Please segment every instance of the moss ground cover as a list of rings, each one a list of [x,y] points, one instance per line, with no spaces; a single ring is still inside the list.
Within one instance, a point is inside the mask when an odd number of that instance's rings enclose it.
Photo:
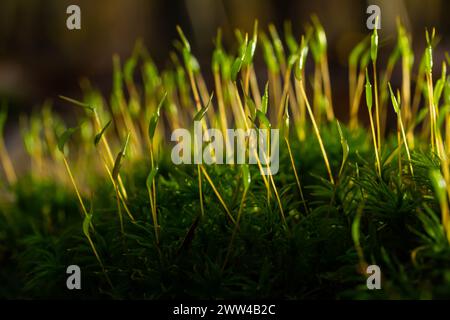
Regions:
[[[450,142],[450,81],[446,73],[446,61],[433,61],[433,50],[437,43],[434,30],[426,33],[427,46],[423,54],[413,58],[410,35],[399,22],[397,42],[386,66],[378,58],[378,36],[376,31],[356,45],[349,57],[349,122],[336,120],[334,106],[343,104],[333,100],[327,57],[326,34],[318,19],[314,16],[301,39],[294,37],[288,27],[281,32],[271,24],[266,33],[257,23],[249,33],[237,29],[235,45],[226,50],[218,32],[209,70],[202,70],[181,27],[167,68],[159,70],[139,41],[130,57],[122,62],[118,56],[113,57],[113,88],[109,97],[104,96],[87,80],[82,82],[83,96],[78,99],[63,97],[56,102],[77,110],[77,121],[68,126],[47,103],[40,111],[22,119],[21,128],[24,145],[30,157],[31,170],[18,174],[0,138],[0,158],[3,175],[0,211],[0,298],[114,298],[118,299],[215,298],[348,299],[450,298],[450,221],[449,217],[450,175],[448,157]],[[195,120],[204,128],[219,128],[223,133],[229,128],[276,128],[281,130],[278,173],[262,176],[263,160],[257,157],[257,164],[187,164],[175,165],[171,158],[170,133],[179,127],[191,130]],[[382,272],[382,290],[367,290],[365,267],[373,264],[379,265]],[[81,267],[83,290],[67,290],[66,285],[66,267],[74,264]],[[266,76],[261,76],[254,63],[255,54],[263,57]],[[402,70],[401,85],[390,83],[396,64]],[[370,126],[362,125],[357,114],[368,111]],[[7,117],[7,109],[3,107],[0,118],[0,133]],[[442,63],[441,74],[436,76],[432,70]],[[313,69],[312,76],[304,68],[310,62]],[[206,73],[213,73],[211,84],[205,79]],[[397,124],[393,130],[388,129],[387,121]]]

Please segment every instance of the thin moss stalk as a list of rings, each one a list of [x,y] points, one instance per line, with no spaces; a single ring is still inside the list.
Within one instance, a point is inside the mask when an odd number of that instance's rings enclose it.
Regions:
[[[102,124],[96,108],[84,103],[74,99],[61,95],[59,95],[59,98],[66,101],[83,108],[93,113],[96,127],[96,131],[100,132],[104,127]],[[109,166],[112,168],[114,164],[114,159],[111,150],[110,145],[105,135],[102,135],[100,140],[103,144],[107,153],[108,158],[109,162]],[[127,198],[127,193],[119,173],[118,180],[122,196],[126,200]]]
[[[321,74],[320,79],[321,77],[323,83],[324,91],[326,98],[326,106],[325,108],[327,116],[328,121],[334,120],[334,115],[332,95],[331,84],[328,62],[327,51],[327,41],[326,34],[323,27],[320,22],[318,17],[313,14],[312,19],[315,31],[315,36],[319,53],[320,67]]]
[[[302,188],[298,174],[296,168],[289,140],[289,134],[290,124],[288,106],[288,99],[286,99],[285,111],[284,116],[284,122],[283,120],[284,126],[284,140],[285,140],[288,151],[291,164],[294,174],[297,185],[302,202],[306,213],[309,213],[309,210],[303,194]]]
[[[294,74],[299,82],[298,81],[299,90],[305,102],[311,122],[312,122],[315,134],[319,144],[325,164],[329,177],[331,183],[334,184],[334,180],[333,176],[326,151],[320,134],[320,131],[317,124],[312,110],[304,88],[303,79],[303,72],[308,52],[308,47],[303,37],[302,40],[297,66]]]
[[[63,155],[63,161],[68,174],[73,187],[76,193],[78,201],[82,210],[82,214],[83,213],[85,217],[88,213],[82,199],[80,192],[78,188],[71,170],[65,155]]]
[[[361,99],[364,88],[365,70],[369,62],[370,56],[370,51],[366,51],[361,58],[360,65],[360,70],[358,74],[355,90],[353,96],[352,103],[352,107],[350,113],[350,121],[349,125],[351,129],[355,129],[358,125],[358,116]]]
[[[399,102],[400,101],[400,95],[398,92],[397,97],[398,98],[395,97],[391,86],[389,82],[388,84],[390,93],[393,106],[398,119],[398,128],[397,128],[399,140],[399,150],[400,150],[401,145],[400,138],[400,134],[401,134],[406,151],[409,164],[410,174],[411,172],[412,177],[414,177],[414,173],[412,165],[412,161],[409,148],[408,146],[408,142],[403,123],[402,118],[401,110]],[[399,151],[399,156],[398,154],[400,166],[399,167],[399,174],[401,174],[401,152]]]
[[[430,128],[431,146],[433,152],[437,152],[438,156],[440,156],[439,150],[436,146],[437,142],[437,130],[438,132],[437,123],[437,112],[436,107],[434,103],[434,93],[432,73],[433,65],[433,53],[432,44],[435,34],[434,28],[430,37],[427,29],[426,34],[427,46],[425,54],[425,64],[427,87],[428,101],[430,120]]]
[[[322,154],[325,164],[329,176],[330,182],[334,184],[334,180],[326,151],[320,133],[320,131],[315,120],[314,115],[311,109],[311,107],[307,98],[306,94],[304,90],[303,84],[301,81],[300,85],[300,89],[305,101],[306,106],[311,120],[314,128],[315,134],[318,140]]]
[[[377,140],[376,132],[373,119],[372,110],[372,87],[369,78],[368,73],[366,68],[366,83],[365,87],[366,95],[366,103],[368,110],[370,123],[372,134],[372,138],[374,146],[374,150],[376,159],[376,163],[378,174],[381,178],[381,166],[378,148],[377,145]]]
[[[380,112],[378,92],[377,68],[376,64],[377,60],[378,50],[378,36],[377,29],[375,28],[371,37],[371,51],[370,49],[371,55],[373,75],[374,89],[375,111],[375,115],[377,139],[377,149],[379,154],[381,154],[381,140],[380,117]]]
[[[233,223],[234,224],[236,223],[235,219],[231,213],[231,212],[220,194],[214,184],[211,178],[202,164],[201,166],[200,166],[205,177],[208,182],[213,190],[219,201],[223,207],[228,217]]]
[[[93,216],[93,212],[85,215],[83,222],[82,227],[83,232],[86,237],[91,248],[104,274],[107,281],[111,288],[113,288],[112,282],[111,281],[106,271],[105,267],[92,239],[89,230],[93,228],[92,220]]]
[[[356,91],[357,86],[357,82],[360,82],[361,74],[363,78],[361,88],[364,84],[364,68],[360,69],[359,76],[358,73],[358,61],[360,60],[367,48],[368,42],[369,37],[366,37],[355,46],[352,50],[350,54],[348,59],[349,69],[349,97],[350,123],[352,128],[356,127],[358,121],[357,110],[354,105],[354,98]]]

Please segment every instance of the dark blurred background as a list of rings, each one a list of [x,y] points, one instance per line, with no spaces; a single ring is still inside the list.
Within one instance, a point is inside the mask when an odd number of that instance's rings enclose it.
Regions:
[[[180,1],[138,0],[0,0],[0,100],[8,99],[12,116],[35,109],[47,98],[55,99],[58,94],[80,96],[79,82],[82,77],[87,77],[107,95],[111,86],[112,56],[116,52],[123,58],[129,57],[137,38],[141,38],[159,67],[164,67],[168,60],[168,53],[174,49],[172,40],[177,37],[175,26],[179,24],[185,31],[196,55],[206,73],[210,73],[209,63],[213,45],[212,41],[218,27],[223,28],[225,44],[233,43],[233,29],[239,27],[250,32],[255,18],[259,19],[260,27],[266,29],[268,23],[273,22],[281,32],[284,20],[290,20],[296,36],[300,36],[312,13],[316,13],[324,26],[328,37],[331,75],[334,95],[338,108],[347,110],[347,56],[354,45],[369,32],[366,28],[366,9],[369,4],[380,5],[382,29],[380,33],[382,48],[381,59],[389,54],[395,42],[396,34],[396,19],[398,15],[413,35],[413,45],[416,52],[421,54],[425,41],[424,33],[425,27],[436,27],[438,34],[443,37],[436,55],[442,57],[449,46],[449,15],[450,1],[438,0],[392,0],[378,1],[342,0],[338,1],[324,0],[295,0],[287,1],[265,0],[188,0]],[[82,30],[69,31],[66,27],[66,8],[72,4],[80,5]],[[15,130],[9,128],[9,134]]]

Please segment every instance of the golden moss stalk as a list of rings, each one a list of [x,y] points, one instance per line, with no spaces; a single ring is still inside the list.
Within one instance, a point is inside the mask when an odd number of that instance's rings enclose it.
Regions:
[[[373,119],[372,110],[372,86],[370,82],[367,70],[366,68],[366,83],[365,87],[366,97],[366,102],[368,110],[371,128],[372,134],[372,138],[374,146],[374,150],[376,159],[377,170],[380,177],[381,177],[381,166],[379,154],[377,144],[377,140],[376,132]]]
[[[412,119],[411,108],[411,72],[412,64],[414,57],[410,44],[409,38],[407,33],[403,26],[398,21],[398,36],[399,48],[401,53],[402,59],[402,118],[406,127],[408,127]],[[408,132],[409,141],[413,142],[413,132]]]
[[[288,150],[289,156],[296,181],[300,196],[304,206],[305,212],[308,213],[309,211],[303,193],[299,177],[296,169],[294,160],[289,140],[290,119],[289,115],[288,106],[288,99],[286,99],[284,118],[284,122],[283,120],[284,126],[283,128],[284,132],[284,138]]]
[[[92,223],[93,213],[86,213],[85,217],[83,221],[82,228],[83,232],[86,237],[91,248],[103,272],[107,281],[111,288],[113,288],[112,282],[111,281],[107,273],[104,265],[97,250],[93,241],[90,235],[90,231],[89,230],[93,227]]]
[[[427,89],[430,120],[430,131],[431,143],[432,151],[436,151],[438,156],[440,156],[440,151],[437,147],[437,130],[438,132],[437,123],[437,110],[434,101],[434,92],[432,76],[433,62],[433,53],[432,44],[435,34],[435,30],[433,28],[431,37],[426,29],[426,34],[427,46],[425,54],[425,69],[427,84]]]
[[[369,56],[368,51],[366,55],[365,53],[367,49],[368,39],[369,38],[365,38],[355,46],[352,50],[349,56],[348,62],[349,66],[349,100],[350,128],[355,128],[358,124],[358,118],[359,102],[354,101],[360,99],[354,99],[358,96],[360,97],[363,89],[364,83],[364,70],[367,64],[363,66],[361,65],[359,73],[358,72],[358,60],[362,64],[365,57],[367,62]]]
[[[368,49],[362,56],[360,62],[360,69],[357,78],[356,86],[354,92],[352,100],[352,104],[350,112],[350,123],[349,125],[352,130],[358,126],[358,115],[361,99],[364,89],[365,70],[369,62],[370,56],[370,52]]]
[[[302,42],[300,50],[300,55],[298,59],[298,62],[296,70],[295,75],[299,81],[298,83],[300,91],[305,102],[311,121],[313,125],[314,131],[320,147],[325,164],[329,177],[331,183],[334,184],[334,180],[333,176],[326,151],[321,137],[320,132],[313,113],[308,99],[305,91],[303,82],[302,73],[305,64],[308,51],[308,47],[305,42],[304,38],[302,38]]]
[[[70,137],[80,128],[78,127],[75,128],[70,128],[63,132],[63,133],[58,139],[58,148],[61,153],[63,157],[63,161],[71,182],[74,188],[83,214],[87,217],[88,213],[84,204],[80,193],[69,165],[65,154],[65,146]]]
[[[317,43],[317,48],[320,64],[321,78],[323,85],[326,99],[326,103],[325,108],[328,121],[332,121],[334,118],[334,114],[332,96],[331,84],[329,70],[327,54],[327,41],[326,34],[323,27],[320,22],[318,17],[316,15],[312,15],[312,21],[315,29],[314,36],[316,45]]]
[[[215,186],[212,180],[203,165],[200,166],[200,167],[205,177],[213,190],[219,201],[223,207],[226,212],[229,219],[234,223],[236,223],[236,222],[233,216],[227,206],[225,202]]]
[[[92,107],[87,104],[65,96],[61,95],[58,97],[73,104],[80,107],[92,112],[94,116],[94,122],[96,126],[96,131],[100,132],[104,127],[103,127],[98,114],[95,107]],[[103,143],[109,160],[109,166],[112,168],[114,164],[114,159],[111,150],[110,145],[105,135],[102,135],[100,139]],[[127,197],[127,193],[122,181],[120,174],[118,175],[118,181],[122,196],[126,201]]]
[[[265,174],[263,169],[262,164],[257,151],[253,147],[254,154],[265,185],[268,193],[268,202],[269,200],[270,192],[270,188],[269,181],[273,189],[280,211],[282,219],[286,226],[286,222],[284,212],[279,194],[271,172],[270,171],[269,163],[266,155],[263,151],[263,155],[265,162],[267,165],[269,180],[267,178]],[[267,112],[268,96],[267,85],[266,88],[262,103],[261,108],[257,113],[267,124],[270,128],[270,123],[266,117],[264,112]],[[244,108],[242,104],[240,96],[238,91],[236,85],[234,85],[235,90],[235,94],[237,98],[239,109],[242,115],[244,125],[246,130],[250,130],[250,126],[248,124],[247,119]],[[270,147],[267,149],[270,150]]]
[[[398,133],[401,133],[403,141],[406,151],[411,175],[414,177],[414,173],[412,165],[412,161],[409,148],[407,139],[403,123],[402,118],[401,110],[399,102],[401,101],[399,91],[396,98],[392,90],[391,84],[389,83],[388,83],[391,99],[394,110],[397,115],[398,121]],[[401,145],[399,141],[399,154],[398,154],[400,166],[399,170],[399,174],[401,174],[401,154],[400,149]]]
[[[378,52],[378,35],[377,30],[378,29],[374,28],[371,38],[371,43],[370,54],[372,63],[373,75],[374,86],[375,108],[375,122],[376,120],[377,145],[378,153],[381,154],[381,138],[380,119],[380,115],[378,95],[378,88],[377,71],[376,64]],[[377,19],[378,21],[378,16]]]

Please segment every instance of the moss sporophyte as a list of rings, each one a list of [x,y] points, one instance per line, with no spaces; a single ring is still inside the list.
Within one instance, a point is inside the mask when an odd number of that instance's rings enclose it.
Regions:
[[[450,231],[450,170],[448,156],[450,149],[450,84],[446,69],[450,59],[441,61],[433,54],[438,42],[434,31],[424,33],[428,44],[419,59],[414,56],[412,36],[398,19],[397,41],[385,42],[376,29],[360,39],[349,52],[348,124],[339,119],[343,113],[334,111],[343,104],[328,65],[328,39],[320,20],[313,16],[303,35],[295,35],[290,24],[286,22],[284,35],[272,24],[265,28],[255,22],[250,30],[235,30],[235,46],[218,30],[210,67],[203,69],[205,59],[197,60],[195,47],[180,27],[176,27],[179,36],[164,68],[160,68],[139,40],[129,58],[122,60],[117,54],[112,57],[112,90],[108,99],[87,80],[81,82],[83,96],[78,100],[61,96],[64,101],[79,107],[80,122],[70,129],[47,101],[41,111],[20,117],[20,132],[31,164],[26,176],[15,167],[4,133],[7,114],[6,104],[0,108],[0,161],[1,169],[0,190],[13,195],[6,208],[0,200],[0,238],[6,243],[7,269],[25,276],[22,296],[41,296],[60,297],[60,268],[77,261],[89,279],[81,293],[95,297],[139,298],[194,297],[234,298],[243,296],[301,298],[330,297],[392,297],[421,298],[450,296],[448,274]],[[380,265],[384,283],[377,295],[361,289],[366,265]],[[19,290],[14,285],[0,293]],[[368,112],[367,126],[360,116]],[[389,56],[382,52],[393,43]],[[439,77],[432,75],[440,67]]]
[[[263,166],[262,174],[266,175],[277,174],[279,167],[279,129],[268,129],[254,128],[246,130],[242,129],[227,129],[225,132],[227,144],[220,129],[209,128],[204,133],[200,121],[194,121],[193,130],[193,135],[189,130],[181,128],[175,129],[171,135],[171,141],[175,141],[176,145],[172,148],[171,155],[172,162],[177,165],[182,164],[200,164],[204,163],[209,165],[214,164],[258,164],[258,158]],[[270,141],[270,150],[269,145],[268,141]]]

